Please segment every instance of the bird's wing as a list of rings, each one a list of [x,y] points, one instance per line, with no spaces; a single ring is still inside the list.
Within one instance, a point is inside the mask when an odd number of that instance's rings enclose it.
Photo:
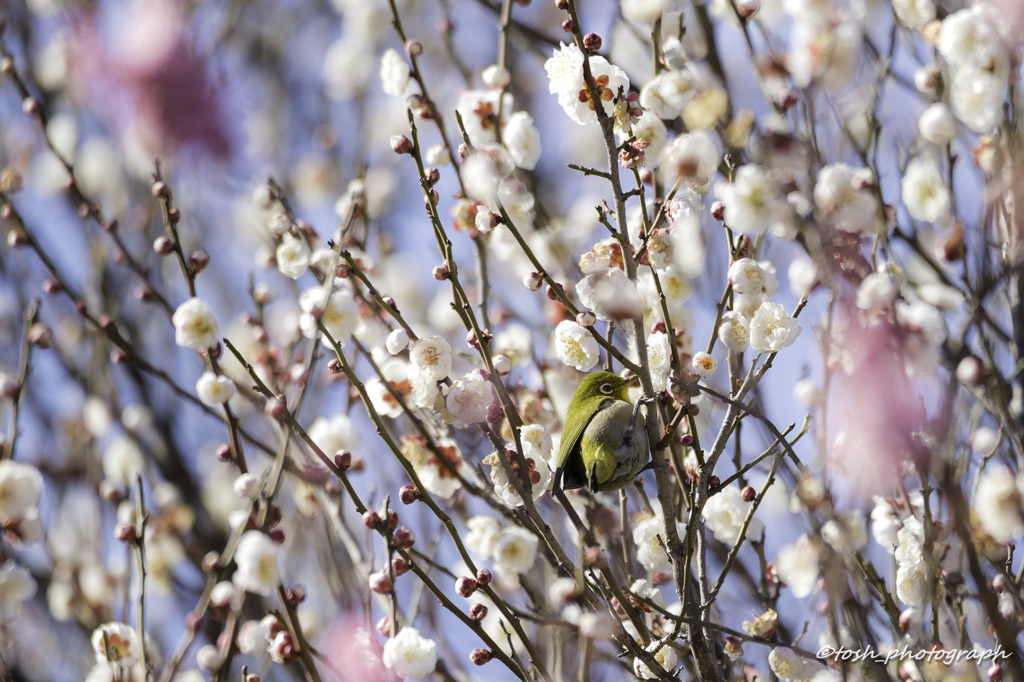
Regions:
[[[578,406],[570,404],[569,414],[582,415],[575,418],[569,418],[564,426],[560,442],[559,452],[556,464],[555,485],[561,487],[564,471],[570,459],[572,452],[576,449],[586,427],[595,415],[614,401],[614,400],[606,396],[595,396],[582,401]]]

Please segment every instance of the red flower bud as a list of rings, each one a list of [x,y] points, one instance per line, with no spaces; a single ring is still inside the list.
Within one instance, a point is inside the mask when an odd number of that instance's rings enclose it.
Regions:
[[[492,575],[488,568],[482,568],[477,571],[476,579],[477,583],[481,586],[485,586],[489,584],[492,580]]]
[[[489,649],[477,648],[470,653],[470,659],[474,665],[481,666],[487,663],[493,658],[493,654]]]
[[[477,581],[472,578],[463,576],[458,578],[455,584],[457,593],[461,596],[467,598],[473,594],[479,587]]]
[[[406,485],[401,488],[399,494],[399,498],[402,503],[408,505],[412,504],[421,498],[421,493],[417,488],[411,485]]]
[[[484,619],[488,613],[488,609],[486,605],[479,603],[472,605],[469,611],[469,615],[471,619],[478,622]]]
[[[753,487],[748,485],[742,489],[741,493],[741,497],[744,502],[752,502],[756,497],[756,492]]]

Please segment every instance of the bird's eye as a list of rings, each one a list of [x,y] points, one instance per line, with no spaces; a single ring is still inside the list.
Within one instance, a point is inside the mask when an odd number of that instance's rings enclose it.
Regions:
[[[606,383],[601,385],[599,390],[602,394],[609,395],[612,393],[612,387],[610,383]]]

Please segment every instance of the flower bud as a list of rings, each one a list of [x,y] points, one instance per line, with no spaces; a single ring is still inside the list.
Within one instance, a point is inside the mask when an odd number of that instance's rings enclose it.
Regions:
[[[497,404],[492,403],[491,405],[488,405],[486,415],[486,421],[493,424],[501,422],[503,418],[503,413],[501,407]]]
[[[487,606],[481,603],[477,603],[472,605],[469,611],[469,615],[471,619],[478,622],[483,620],[486,616],[488,612]]]
[[[12,57],[4,57],[0,62],[0,74],[7,76],[12,76],[16,73],[16,69]]]
[[[395,576],[396,577],[403,575],[411,570],[411,567],[405,559],[401,557],[394,557],[392,560],[392,569]]]
[[[200,249],[190,253],[188,257],[188,266],[193,274],[199,274],[209,265],[210,257],[208,253],[204,250]]]
[[[377,528],[382,524],[382,520],[378,512],[373,510],[369,510],[363,513],[362,519],[364,524],[367,528],[372,530]]]
[[[402,328],[391,331],[386,340],[385,346],[390,355],[396,355],[403,351],[408,347],[410,340],[409,332]]]
[[[445,280],[450,279],[450,272],[447,267],[443,266],[438,266],[433,269],[433,276],[436,280],[441,281]]]
[[[720,485],[720,478],[716,475],[711,475],[708,480],[708,485],[712,488],[716,487]]]
[[[562,30],[567,33],[572,33],[575,29],[575,24],[571,18],[566,18],[561,25]]]
[[[286,397],[282,394],[280,394],[275,398],[268,400],[265,408],[268,415],[278,421],[283,421],[289,413],[288,412],[287,402]]]
[[[482,80],[487,87],[493,89],[503,89],[507,87],[511,81],[511,75],[506,68],[495,65],[491,65],[482,71]]]
[[[216,570],[220,570],[222,568],[221,561],[221,556],[219,552],[215,551],[210,551],[205,554],[202,560],[201,565],[203,571],[209,573]]]
[[[688,434],[683,434],[680,438],[680,444],[685,447],[691,447],[694,443],[694,439],[692,435],[687,433]]]
[[[375,627],[376,631],[383,637],[390,637],[391,633],[391,621],[389,616],[383,616],[376,622]]]
[[[165,182],[158,180],[153,183],[151,187],[151,192],[154,197],[165,198],[169,197],[170,193],[169,188]]]
[[[212,644],[208,644],[199,648],[196,654],[196,663],[200,669],[210,672],[216,672],[224,665],[224,658],[216,646]]]
[[[592,546],[587,548],[584,553],[584,561],[585,565],[593,567],[600,570],[607,568],[607,558],[599,547]]]
[[[412,548],[415,542],[415,536],[412,530],[407,527],[403,526],[394,531],[393,539],[393,543],[396,549],[408,549]]]
[[[286,597],[289,604],[293,605],[293,606],[303,602],[307,596],[307,591],[304,585],[297,583],[286,590]]]
[[[568,0],[555,0],[555,5],[557,9],[562,10],[567,10],[568,6]]]
[[[153,248],[154,252],[162,256],[168,256],[174,252],[174,246],[170,239],[165,236],[160,236],[153,241]]]
[[[602,40],[600,36],[595,33],[591,32],[585,35],[583,41],[585,49],[592,54],[598,52],[602,46]]]
[[[532,272],[524,277],[523,281],[524,285],[529,291],[538,291],[542,285],[544,279],[541,273],[537,272]]]
[[[37,347],[44,349],[49,348],[53,342],[53,333],[49,326],[44,323],[36,322],[30,328],[28,334],[28,339],[30,343]]]
[[[745,502],[752,502],[756,497],[756,492],[753,487],[748,485],[743,488],[741,492],[741,499]]]
[[[22,109],[25,114],[34,117],[39,117],[42,113],[42,107],[39,101],[32,97],[26,97],[23,101]]]
[[[343,367],[339,359],[335,358],[328,363],[328,371],[333,375],[341,374],[343,371]]]
[[[126,542],[134,542],[137,538],[137,532],[133,524],[126,522],[120,522],[115,527],[114,534],[117,539]]]
[[[270,538],[274,542],[279,545],[283,544],[286,538],[284,530],[280,528],[273,528],[268,534]]]
[[[481,586],[485,586],[489,584],[492,580],[492,575],[488,568],[482,568],[477,571],[476,579],[477,583]]]
[[[736,4],[736,12],[744,19],[750,20],[760,10],[760,4],[759,0],[738,0]]]
[[[425,171],[427,181],[431,186],[435,185],[439,182],[440,178],[440,170],[435,167],[428,167]]]
[[[391,530],[394,531],[398,524],[398,516],[397,512],[393,510],[388,510],[388,523]]]
[[[987,669],[987,675],[989,679],[993,682],[1000,682],[1003,677],[1003,668],[999,663],[994,663]]]
[[[596,315],[590,311],[582,311],[576,315],[576,323],[584,327],[592,327],[596,322]]]
[[[13,248],[21,248],[29,243],[28,237],[24,230],[15,226],[7,233],[7,244]]]
[[[500,376],[507,375],[511,369],[511,362],[507,356],[498,354],[492,357],[492,362],[495,372]]]
[[[412,151],[413,145],[410,139],[404,135],[391,136],[390,143],[391,149],[398,154],[407,154]]]
[[[405,42],[404,48],[406,53],[411,57],[417,57],[423,53],[423,45],[418,41],[410,39]]]
[[[715,220],[720,221],[724,220],[724,205],[721,201],[717,201],[712,204],[711,209],[711,215]]]
[[[215,454],[218,460],[222,462],[228,462],[232,460],[232,452],[231,447],[228,443],[223,443],[216,449]]]
[[[474,665],[480,666],[484,665],[493,658],[493,654],[490,650],[482,648],[476,648],[470,654],[470,659]]]
[[[421,498],[422,496],[419,490],[415,487],[411,485],[404,485],[399,492],[399,498],[402,503],[406,505],[412,504]]]
[[[467,598],[473,594],[479,587],[477,581],[472,578],[463,576],[457,579],[455,585],[457,593],[461,596]]]
[[[380,594],[390,594],[393,590],[393,584],[386,570],[382,569],[370,574],[369,579],[369,587],[371,591]]]

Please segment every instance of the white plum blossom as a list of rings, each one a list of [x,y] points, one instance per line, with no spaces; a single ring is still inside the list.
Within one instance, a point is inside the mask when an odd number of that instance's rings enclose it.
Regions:
[[[530,170],[535,168],[541,154],[540,136],[533,119],[528,113],[520,111],[511,114],[505,124],[502,134],[502,141],[519,168]]]
[[[13,524],[22,519],[35,514],[41,499],[43,484],[42,476],[36,467],[8,459],[0,461],[0,527]]]
[[[801,598],[808,596],[815,586],[819,572],[819,556],[818,551],[809,537],[805,534],[800,537],[796,543],[788,544],[780,549],[775,564],[780,580],[787,583],[794,597]]]
[[[644,150],[644,166],[651,168],[656,168],[660,165],[668,140],[668,132],[662,120],[651,112],[647,111],[632,125],[631,134],[637,141],[648,145]],[[621,142],[629,137],[620,134]]]
[[[724,184],[716,191],[725,208],[725,223],[736,232],[754,237],[762,235],[776,223],[784,218],[788,209],[788,204],[762,167],[752,164],[748,164],[738,168],[733,182]]]
[[[647,646],[647,652],[654,652],[656,648],[658,651],[654,655],[655,660],[660,664],[663,669],[667,671],[673,671],[678,663],[678,657],[672,647],[668,646],[663,646],[658,649],[659,641],[656,641]],[[658,679],[658,675],[653,671],[639,658],[634,658],[634,672],[638,678],[647,680]]]
[[[893,9],[899,21],[909,28],[920,29],[936,18],[937,11],[934,0],[893,0]]]
[[[671,562],[667,553],[667,540],[664,519],[661,515],[654,515],[638,522],[634,521],[632,534],[637,558],[648,571],[658,571],[664,573],[671,571]]]
[[[531,496],[535,501],[546,492],[553,478],[554,471],[550,468],[547,460],[533,442],[522,440],[523,456],[529,468],[531,460],[533,464],[532,472],[536,480],[531,482]],[[508,476],[498,453],[493,452],[482,460],[490,468],[489,477],[499,498],[510,506],[517,506],[522,504],[522,500]],[[511,453],[515,448],[514,444],[506,444],[506,449]],[[508,456],[515,458],[514,454]]]
[[[135,476],[145,469],[145,459],[142,451],[136,442],[130,437],[126,435],[119,435],[110,442],[104,451],[102,465],[105,478],[118,486],[130,486],[134,484]]]
[[[436,144],[427,148],[424,154],[424,159],[430,166],[442,167],[450,163],[451,157],[447,148],[442,144]]]
[[[203,301],[194,297],[181,304],[176,310],[172,317],[172,322],[175,327],[175,341],[178,346],[187,347],[199,352],[204,351],[217,345],[219,338],[219,325],[209,306]]]
[[[139,643],[135,630],[124,623],[114,622],[109,622],[98,627],[92,634],[91,643],[97,663],[115,663],[122,667],[129,668],[139,660]]]
[[[392,670],[397,676],[407,679],[418,680],[432,673],[437,666],[438,658],[437,644],[433,640],[425,638],[414,628],[410,626],[404,626],[396,635],[385,642],[382,655],[382,660],[387,669]]]
[[[742,352],[750,343],[751,334],[748,321],[743,315],[734,311],[730,311],[723,314],[721,323],[718,329],[718,337],[727,348],[734,352]]]
[[[711,187],[711,179],[717,171],[723,157],[720,148],[710,134],[704,131],[681,135],[666,149],[661,166],[666,176],[666,184],[674,184],[681,181],[698,194],[709,194]]]
[[[984,471],[979,480],[973,503],[974,511],[983,530],[997,542],[1008,543],[1024,536],[1024,517],[1022,517],[1020,484],[1015,476],[1004,466],[989,465]]]
[[[944,103],[939,102],[931,105],[922,113],[918,121],[918,129],[923,139],[934,145],[945,145],[957,136],[956,124],[951,111]]]
[[[196,385],[197,395],[203,403],[211,407],[226,403],[234,396],[236,389],[234,382],[226,376],[218,375],[208,370],[201,376]]]
[[[267,597],[277,588],[281,581],[278,569],[279,546],[268,536],[257,530],[250,530],[243,533],[237,544],[234,556],[237,567],[232,579],[238,588]]]
[[[774,267],[767,261],[759,263],[750,258],[740,258],[733,262],[728,271],[728,280],[734,292],[741,294],[752,294],[772,296],[776,293],[777,282]]]
[[[550,432],[543,426],[539,424],[529,424],[520,428],[520,437],[522,441],[528,442],[534,446],[540,453],[542,457],[550,462],[553,451],[553,442]]]
[[[793,260],[788,268],[787,273],[790,284],[790,289],[794,295],[802,299],[808,297],[819,275],[818,267],[814,260],[808,256],[801,256]]]
[[[765,301],[761,305],[750,321],[749,329],[751,347],[760,353],[774,353],[792,344],[801,333],[802,329],[796,319],[790,316],[781,304]]]
[[[718,366],[717,359],[712,355],[702,351],[693,354],[691,363],[694,373],[704,378],[712,376],[717,372]]]
[[[586,276],[577,283],[576,292],[582,305],[592,310],[599,320],[609,321],[633,317],[641,312],[642,303],[636,286],[620,268],[607,268]]]
[[[599,347],[597,342],[589,330],[570,320],[563,320],[556,328],[554,335],[554,344],[557,357],[564,363],[582,372],[587,372],[597,364],[600,358]]]
[[[513,365],[522,365],[530,360],[533,339],[531,331],[524,325],[517,323],[511,323],[495,335],[492,344],[493,350],[507,357]]]
[[[345,287],[339,287],[331,293],[326,287],[314,286],[304,291],[299,298],[299,304],[302,314],[299,319],[299,327],[306,338],[315,338],[319,330],[318,320],[330,336],[340,346],[346,345],[360,324],[359,307],[350,290]]]
[[[695,88],[694,78],[689,71],[679,71],[669,70],[663,72],[646,83],[640,92],[639,101],[642,108],[660,119],[670,120],[679,117],[683,109],[693,96]]]
[[[667,386],[669,372],[671,368],[672,355],[668,335],[662,332],[656,332],[649,335],[647,342],[648,363],[650,368],[651,378],[656,390],[661,390]]]
[[[709,497],[704,507],[703,514],[707,526],[712,532],[717,540],[731,546],[738,542],[744,521],[750,507],[748,503],[744,502],[738,489],[734,486],[729,486]],[[748,529],[747,536],[756,538],[764,528],[759,519],[753,518]]]
[[[838,552],[858,552],[868,545],[868,537],[867,526],[863,514],[860,510],[844,511],[837,512],[835,516],[827,521],[822,527],[821,533],[824,540],[834,549]]]
[[[544,65],[549,79],[549,93],[558,95],[558,102],[569,117],[578,124],[583,125],[597,121],[596,106],[591,100],[589,91],[584,80],[583,69],[584,55],[575,44],[568,45],[563,44]],[[614,110],[613,99],[618,96],[619,90],[628,91],[629,81],[624,71],[600,56],[590,56],[589,61],[592,75],[599,91],[598,95],[607,114],[611,118]]]
[[[647,23],[653,21],[659,17],[664,13],[672,10],[675,6],[675,0],[624,0],[621,4],[623,17],[630,21],[641,23]]]
[[[821,393],[812,379],[806,377],[795,383],[793,391],[793,398],[797,403],[806,408],[811,408],[820,405],[822,401],[822,397]]]
[[[346,414],[340,413],[332,417],[321,416],[316,418],[307,429],[307,433],[312,441],[330,458],[342,450],[352,450],[359,444],[359,434],[353,427],[349,418]]]
[[[988,71],[964,68],[956,71],[950,84],[950,103],[953,114],[971,130],[976,133],[992,133],[1003,121],[1003,99],[1007,81]]]
[[[469,532],[465,536],[465,544],[468,549],[481,559],[485,560],[490,558],[493,554],[495,546],[501,533],[500,523],[494,518],[487,516],[474,516],[467,520],[466,524]]]
[[[804,659],[791,649],[782,646],[773,648],[769,655],[768,660],[770,669],[777,677],[785,682],[809,682],[820,672],[826,669],[818,662]]]
[[[899,293],[898,281],[891,275],[887,273],[871,273],[863,279],[857,291],[856,306],[862,310],[882,309],[890,307]]]
[[[871,233],[878,229],[878,204],[869,184],[875,180],[867,169],[855,169],[845,164],[838,163],[824,167],[819,173],[814,192],[814,201],[817,206],[833,223],[839,229],[850,232]]]
[[[22,604],[30,600],[36,592],[37,584],[28,569],[11,560],[7,560],[0,568],[0,618],[6,623],[11,623],[20,616]]]
[[[276,251],[276,258],[278,269],[282,274],[291,279],[297,279],[303,275],[309,267],[311,255],[310,250],[304,239],[296,237],[289,233],[285,233]]]
[[[460,115],[471,143],[476,147],[495,144],[497,140],[497,131],[499,108],[507,114],[511,112],[513,103],[512,95],[498,90],[467,90],[460,95],[456,105],[456,110]]]
[[[924,158],[917,158],[908,165],[902,179],[902,198],[909,214],[916,220],[933,223],[944,223],[949,217],[951,202],[951,194],[936,162]]]
[[[400,96],[404,94],[408,85],[411,71],[408,63],[396,50],[388,48],[382,55],[379,74],[385,94],[393,96]]]
[[[941,23],[938,36],[937,48],[940,54],[955,68],[989,69],[998,61],[1005,58],[1003,44],[996,29],[991,23],[989,14],[982,2],[970,8],[960,10],[946,17]]]
[[[479,372],[475,371],[452,383],[450,387],[445,386],[446,398],[446,407],[452,418],[452,425],[456,428],[466,428],[472,424],[482,422],[486,420],[489,405],[494,402],[494,390],[492,384],[483,378]]]
[[[492,556],[497,574],[505,576],[515,576],[529,572],[535,561],[539,542],[537,536],[525,529],[515,526],[510,526],[502,531],[494,545]]]
[[[440,381],[449,375],[452,365],[452,347],[446,340],[439,336],[432,336],[419,339],[413,343],[410,352],[411,371],[414,368],[420,380],[432,382]]]

